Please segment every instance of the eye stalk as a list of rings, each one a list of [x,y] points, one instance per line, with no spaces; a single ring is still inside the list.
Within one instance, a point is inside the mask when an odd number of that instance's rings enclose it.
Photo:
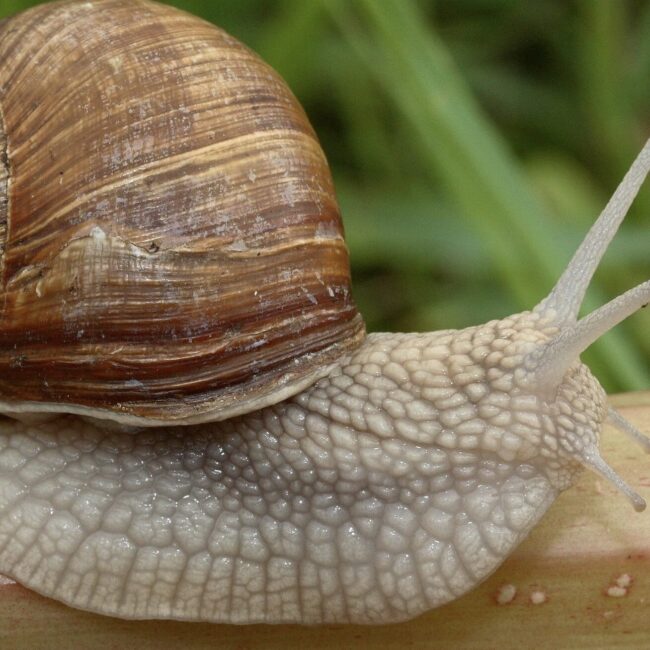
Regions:
[[[593,225],[550,294],[535,307],[536,312],[556,312],[555,320],[562,325],[574,324],[588,286],[609,244],[615,235],[650,170],[650,140],[648,140],[619,185],[597,220]],[[648,285],[647,281],[640,286]],[[643,305],[642,301],[637,308]]]
[[[602,258],[650,170],[650,140],[648,140],[621,182],[603,211],[588,233],[550,294],[535,307],[535,312],[551,316],[552,322],[561,329],[543,348],[535,351],[526,365],[535,367],[535,380],[538,386],[551,391],[556,388],[570,365],[576,361],[581,353],[602,335],[650,301],[650,281],[644,282],[614,299],[578,321],[578,313],[588,286]]]
[[[601,336],[642,307],[650,303],[650,279],[631,289],[579,320],[578,313],[588,286],[602,258],[650,170],[650,139],[637,157],[596,222],[592,227],[550,294],[533,309],[557,327],[559,332],[547,342],[528,354],[523,364],[530,373],[537,392],[553,400],[569,368],[579,360],[579,355]],[[628,497],[636,511],[643,511],[646,506],[645,501],[626,484],[602,458],[594,445],[573,452],[577,460],[609,481]],[[613,425],[637,441],[646,451],[650,451],[650,440],[610,407],[607,416]]]

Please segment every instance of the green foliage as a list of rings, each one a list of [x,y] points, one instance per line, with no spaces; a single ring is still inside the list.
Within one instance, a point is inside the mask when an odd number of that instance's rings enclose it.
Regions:
[[[650,4],[631,0],[548,0],[543,3],[525,0],[266,0],[178,0],[172,3],[218,24],[256,50],[284,76],[307,110],[330,159],[343,211],[352,256],[356,298],[371,330],[460,327],[531,307],[546,294],[650,132]],[[602,266],[589,295],[588,310],[650,276],[650,190],[645,188]],[[601,340],[585,357],[609,391],[647,388],[650,384],[650,315],[642,312]],[[0,17],[38,3],[32,1],[0,0]]]

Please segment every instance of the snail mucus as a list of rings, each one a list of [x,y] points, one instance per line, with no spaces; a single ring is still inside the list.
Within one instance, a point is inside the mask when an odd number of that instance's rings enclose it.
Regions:
[[[531,310],[467,329],[424,333],[367,335],[351,296],[347,249],[328,167],[313,130],[298,103],[275,72],[225,32],[183,12],[148,0],[67,0],[39,6],[0,22],[0,257],[3,293],[0,344],[0,572],[43,594],[80,608],[118,617],[237,622],[386,622],[406,619],[463,595],[496,569],[585,466],[611,480],[640,511],[645,503],[602,459],[597,446],[605,419],[649,448],[649,440],[607,406],[605,393],[578,355],[597,338],[650,300],[650,281],[639,285],[579,320],[578,311],[593,273],[649,170],[650,144],[646,145],[549,295]]]

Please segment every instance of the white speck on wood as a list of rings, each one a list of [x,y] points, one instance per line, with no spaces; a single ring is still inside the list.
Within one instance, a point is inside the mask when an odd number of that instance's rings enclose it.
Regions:
[[[547,602],[548,598],[546,592],[539,590],[534,590],[530,595],[530,602],[535,605],[543,604]]]
[[[500,605],[508,604],[512,602],[516,597],[517,589],[514,584],[506,584],[501,586],[497,593],[496,598],[497,603]]]
[[[616,585],[613,585],[608,588],[606,592],[607,596],[617,598],[623,597],[627,595],[627,588]]]

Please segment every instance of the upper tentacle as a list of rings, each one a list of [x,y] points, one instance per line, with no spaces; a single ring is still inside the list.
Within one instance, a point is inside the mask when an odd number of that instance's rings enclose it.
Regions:
[[[557,323],[563,325],[575,322],[587,288],[594,273],[610,242],[616,233],[630,206],[650,170],[650,140],[648,140],[597,220],[594,224],[581,244],[550,294],[536,306],[535,311],[542,312],[555,312]]]

